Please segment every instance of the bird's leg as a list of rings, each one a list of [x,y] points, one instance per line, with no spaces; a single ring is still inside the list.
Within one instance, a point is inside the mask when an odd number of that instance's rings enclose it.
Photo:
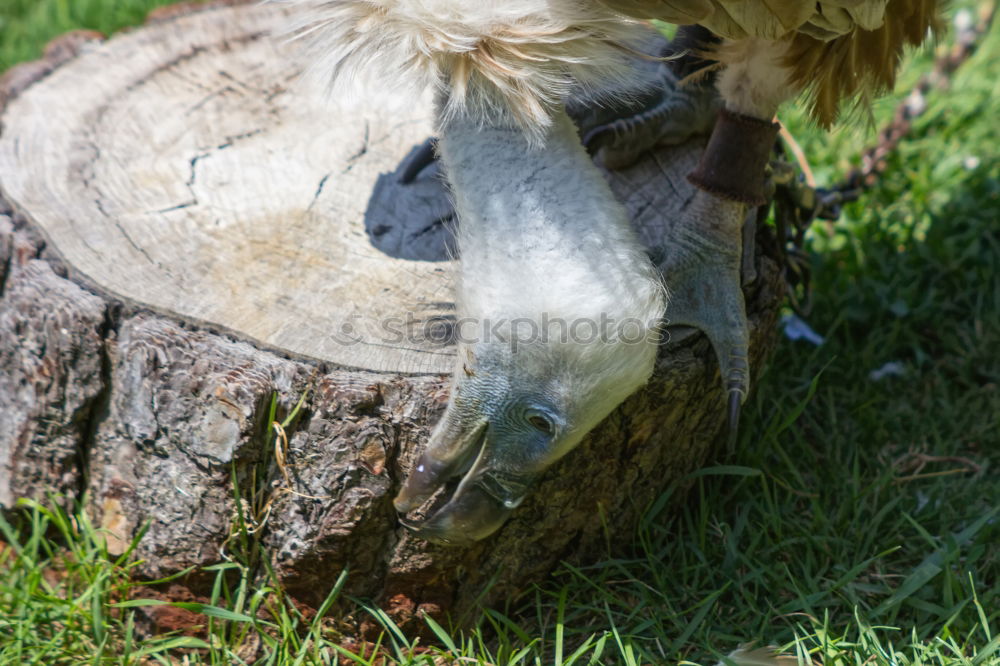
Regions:
[[[780,59],[785,47],[781,43],[750,40],[724,46],[726,68],[713,67],[697,55],[711,48],[713,38],[701,27],[687,26],[680,28],[671,48],[676,55],[660,65],[659,97],[647,93],[644,105],[617,119],[587,126],[588,115],[575,114],[586,146],[609,167],[624,166],[655,146],[682,142],[707,124],[712,134],[699,165],[689,178],[700,190],[664,240],[664,256],[661,266],[671,296],[667,312],[667,325],[695,327],[707,334],[718,358],[723,385],[728,395],[730,435],[736,434],[740,409],[749,389],[749,333],[742,288],[743,283],[753,281],[753,238],[757,208],[767,201],[766,169],[779,126],[771,121],[780,103],[793,94]],[[699,80],[697,72],[718,69],[715,81]],[[696,81],[682,85],[684,79]]]
[[[667,244],[661,266],[669,292],[666,320],[668,326],[686,326],[699,329],[708,336],[719,362],[721,379],[729,398],[729,426],[731,434],[736,432],[740,408],[749,388],[749,333],[741,284],[742,244],[742,230],[748,209],[745,205],[720,199],[706,192],[699,191],[688,206],[685,217],[677,223]]]
[[[694,326],[708,335],[719,361],[721,378],[728,397],[730,436],[735,436],[740,409],[749,389],[749,330],[742,291],[745,220],[767,201],[766,167],[780,126],[771,121],[780,103],[794,94],[779,59],[785,48],[781,43],[748,40],[738,45],[740,50],[716,81],[725,106],[720,111],[709,142],[696,169],[688,177],[699,190],[669,239],[663,269],[672,297],[667,312],[668,324]]]

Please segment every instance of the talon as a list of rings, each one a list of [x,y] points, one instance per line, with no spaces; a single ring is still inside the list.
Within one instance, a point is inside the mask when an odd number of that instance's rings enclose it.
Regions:
[[[567,111],[577,125],[584,147],[600,163],[609,168],[621,168],[635,162],[643,153],[660,145],[678,145],[694,135],[711,132],[719,101],[718,96],[712,85],[682,85],[680,79],[687,71],[682,67],[703,61],[696,57],[681,56],[662,61],[656,55],[674,56],[703,42],[704,30],[686,31],[682,28],[677,35],[691,33],[688,39],[669,43],[664,40],[649,45],[650,59],[637,59],[635,66],[646,84],[617,97],[609,105],[604,98],[588,99],[584,96],[572,99],[567,103]]]
[[[722,385],[727,394],[730,438],[738,426],[738,410],[749,389],[749,365],[748,361],[749,333],[742,288],[744,254],[743,235],[747,209],[744,205],[728,201],[703,191],[698,191],[689,207],[687,217],[675,225],[671,239],[667,239],[663,271],[672,296],[666,314],[670,324],[694,327],[705,333],[711,343],[718,362]]]
[[[745,395],[742,391],[730,388],[728,402],[728,441],[731,449],[735,447],[739,429],[739,422],[742,404],[745,399]]]

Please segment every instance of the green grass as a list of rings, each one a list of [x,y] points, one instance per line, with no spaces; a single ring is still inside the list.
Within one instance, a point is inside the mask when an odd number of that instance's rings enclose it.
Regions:
[[[479,631],[459,636],[431,623],[434,645],[427,647],[403,636],[378,609],[368,608],[386,628],[380,645],[348,642],[341,603],[331,605],[326,617],[306,619],[259,564],[250,538],[215,572],[215,592],[206,605],[188,607],[205,621],[200,636],[141,637],[142,608],[123,605],[144,589],[128,579],[129,557],[108,558],[99,535],[84,519],[34,505],[18,529],[3,522],[5,548],[0,551],[0,663],[180,663],[237,663],[254,635],[261,639],[261,664],[378,663],[377,654],[397,663],[713,663],[742,643],[770,644],[827,664],[1000,664],[1000,224],[1000,141],[1000,30],[995,26],[975,57],[955,75],[950,90],[931,93],[929,108],[895,156],[881,185],[829,227],[818,223],[808,239],[816,292],[809,324],[827,339],[822,346],[784,340],[748,406],[737,452],[698,473],[682,512],[667,513],[671,492],[650,508],[635,538],[606,560],[580,570],[565,566],[551,581],[503,611],[484,613]],[[136,21],[153,1],[7,0],[0,10],[0,67],[37,55],[44,40],[74,26],[109,30]],[[783,116],[805,149],[821,183],[832,183],[873,137],[850,126],[825,137],[791,111]],[[930,64],[927,53],[916,57],[903,75],[903,90]],[[874,381],[869,373],[892,361],[905,373]],[[879,122],[890,116],[898,96],[877,104]]]
[[[172,4],[173,0],[3,0],[0,4],[0,72],[18,62],[39,58],[47,41],[69,30],[85,28],[109,34],[142,21],[150,9],[163,5]]]

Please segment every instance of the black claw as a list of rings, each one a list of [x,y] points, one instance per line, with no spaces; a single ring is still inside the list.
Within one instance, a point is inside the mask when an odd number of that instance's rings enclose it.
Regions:
[[[739,423],[742,401],[742,392],[737,390],[733,390],[729,392],[728,405],[728,438],[730,450],[735,449],[739,428]]]
[[[403,168],[397,181],[401,184],[408,184],[414,181],[422,170],[435,161],[436,139],[432,137],[426,140],[417,150],[412,156]]]

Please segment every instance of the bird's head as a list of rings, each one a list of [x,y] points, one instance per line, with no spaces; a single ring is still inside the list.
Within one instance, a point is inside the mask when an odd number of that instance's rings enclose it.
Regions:
[[[455,202],[459,259],[456,306],[459,347],[449,403],[422,456],[417,460],[394,503],[400,512],[427,515],[420,523],[404,522],[425,539],[454,544],[473,542],[492,534],[516,508],[546,469],[576,446],[593,427],[647,380],[653,369],[664,310],[664,290],[659,275],[630,226],[627,213],[583,148],[575,127],[564,111],[553,112],[552,124],[537,139],[529,136],[501,109],[487,117],[441,115],[439,149]]]
[[[656,351],[657,321],[647,326],[636,326],[633,331],[610,331],[618,339],[572,340],[567,339],[519,341],[515,338],[471,345],[461,350],[461,367],[454,376],[450,402],[424,453],[420,456],[395,501],[396,509],[405,514],[419,508],[434,494],[427,517],[420,523],[404,523],[427,540],[459,545],[487,537],[500,527],[547,468],[574,448],[594,426],[648,379]]]
[[[396,499],[396,508],[409,514],[443,486],[445,503],[416,528],[424,537],[455,543],[480,539],[493,532],[548,467],[578,444],[587,432],[647,379],[653,369],[665,299],[659,276],[630,226],[626,211],[593,164],[563,106],[572,90],[622,89],[637,79],[632,54],[648,41],[649,30],[623,14],[616,3],[515,1],[478,3],[351,0],[296,0],[296,33],[313,44],[314,68],[335,87],[360,83],[367,101],[378,87],[410,106],[415,96],[399,93],[411,87],[437,89],[439,150],[456,205],[459,255],[457,314],[494,335],[498,319],[510,322],[507,336],[462,336],[448,408]],[[545,337],[546,315],[558,315],[569,331]],[[520,321],[540,332],[525,342],[519,332]],[[610,334],[586,337],[594,324]]]

